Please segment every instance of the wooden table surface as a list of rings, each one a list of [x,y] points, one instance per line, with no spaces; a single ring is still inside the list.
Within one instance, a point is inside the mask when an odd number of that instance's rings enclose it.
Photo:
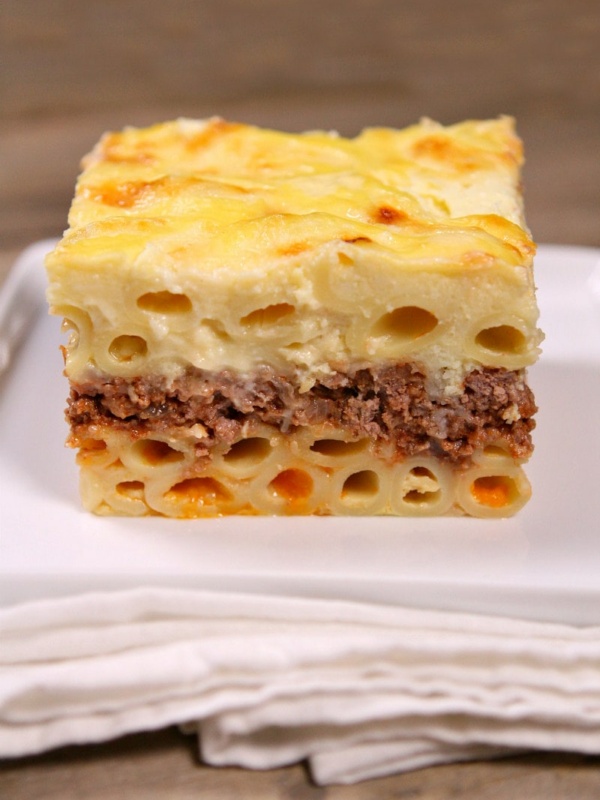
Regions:
[[[209,0],[196,4],[183,0],[124,0],[120,3],[78,3],[74,0],[4,0],[0,7],[0,51],[4,57],[0,83],[0,281],[19,249],[34,240],[62,232],[80,156],[88,150],[104,129],[181,116],[201,117],[212,114],[291,129],[336,128],[349,135],[370,124],[405,125],[425,115],[448,122],[507,113],[515,115],[526,147],[525,191],[528,221],[538,242],[600,246],[600,4],[595,0],[511,0],[494,4],[480,0],[397,2],[390,0],[307,0],[282,4],[276,0]],[[302,765],[266,772],[210,768],[198,762],[194,740],[170,729],[93,746],[66,749],[0,764],[0,797],[15,800],[169,798],[351,799],[380,798],[510,800],[600,797],[600,759],[556,754],[528,755],[495,761],[443,766],[346,787],[316,788]]]

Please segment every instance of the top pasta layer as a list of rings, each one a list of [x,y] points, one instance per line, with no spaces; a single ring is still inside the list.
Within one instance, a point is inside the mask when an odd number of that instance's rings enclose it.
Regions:
[[[404,130],[368,129],[352,140],[324,132],[286,134],[213,118],[206,121],[183,120],[105,135],[84,163],[64,238],[48,260],[52,310],[71,319],[79,334],[67,351],[67,372],[73,379],[93,367],[122,377],[186,368],[251,370],[263,362],[297,374],[307,386],[331,370],[350,364],[417,358],[430,375],[444,373],[447,387],[456,387],[466,372],[478,365],[519,369],[536,360],[540,338],[532,277],[533,244],[524,223],[519,185],[522,150],[511,119],[465,122],[447,128],[428,120]]]

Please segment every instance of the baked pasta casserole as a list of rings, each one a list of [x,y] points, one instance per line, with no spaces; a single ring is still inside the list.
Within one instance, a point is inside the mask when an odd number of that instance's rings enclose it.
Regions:
[[[71,395],[68,401],[69,445],[78,449],[83,504],[96,514],[157,515],[188,518],[240,514],[470,515],[489,518],[513,514],[529,499],[530,487],[522,467],[532,452],[534,401],[525,370],[537,359],[541,339],[533,278],[534,246],[524,220],[520,187],[521,145],[510,117],[445,126],[426,119],[404,130],[372,128],[349,140],[331,132],[283,133],[215,118],[199,121],[185,119],[105,135],[84,162],[64,237],[47,260],[49,304],[69,332],[64,354]]]

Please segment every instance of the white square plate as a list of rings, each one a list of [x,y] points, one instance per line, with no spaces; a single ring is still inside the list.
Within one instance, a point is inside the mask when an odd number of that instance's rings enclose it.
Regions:
[[[97,518],[80,508],[73,452],[63,447],[67,427],[62,418],[67,388],[58,347],[62,340],[59,321],[45,315],[41,285],[43,244],[25,251],[10,280],[12,294],[24,280],[37,301],[29,332],[0,381],[0,578],[3,604],[93,590],[106,591],[152,585],[343,599],[507,615],[580,624],[600,623],[600,251],[586,248],[541,246],[535,267],[545,338],[543,358],[529,374],[540,410],[535,435],[536,451],[527,469],[533,488],[533,498],[523,511],[509,520],[373,518],[315,518],[235,517],[211,520],[176,521],[160,518]],[[6,286],[0,298],[0,338],[5,335],[16,304],[8,301]]]

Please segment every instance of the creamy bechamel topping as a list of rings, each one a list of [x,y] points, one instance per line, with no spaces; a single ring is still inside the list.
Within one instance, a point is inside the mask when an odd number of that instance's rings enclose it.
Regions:
[[[67,374],[76,379],[95,369],[124,377],[185,368],[252,370],[264,362],[297,376],[306,388],[333,370],[375,361],[417,359],[440,392],[455,392],[466,372],[479,364],[517,369],[535,362],[540,341],[532,275],[533,244],[524,223],[518,179],[522,153],[511,118],[472,122],[445,127],[429,120],[401,131],[372,127],[352,140],[327,132],[287,134],[214,118],[203,121],[183,120],[106,135],[86,159],[69,218],[70,228],[48,261],[50,305],[77,329],[76,346],[67,347]]]

